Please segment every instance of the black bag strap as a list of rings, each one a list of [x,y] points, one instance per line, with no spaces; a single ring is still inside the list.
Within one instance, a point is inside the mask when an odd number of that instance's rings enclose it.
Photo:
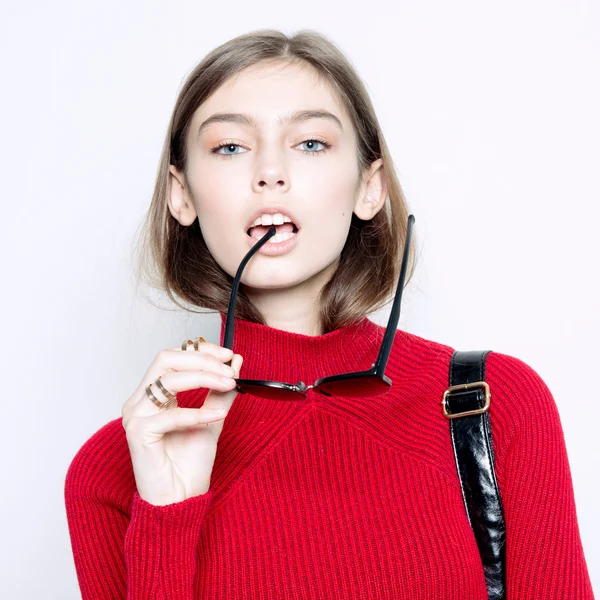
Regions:
[[[493,444],[488,410],[491,398],[489,386],[485,381],[485,361],[490,350],[480,351],[454,351],[450,362],[449,387],[445,392],[442,402],[444,416],[449,419],[451,439],[465,507],[482,559],[489,600],[506,600],[506,539],[504,513],[495,472]]]

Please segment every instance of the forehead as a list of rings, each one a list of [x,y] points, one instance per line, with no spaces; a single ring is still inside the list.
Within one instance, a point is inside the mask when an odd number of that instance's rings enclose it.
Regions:
[[[195,112],[191,125],[195,128],[214,113],[246,113],[255,117],[259,125],[267,127],[277,123],[279,118],[283,118],[298,110],[327,110],[337,116],[342,123],[344,131],[349,131],[351,127],[349,118],[333,87],[319,75],[317,71],[309,66],[278,62],[276,63],[262,63],[248,67],[225,81]]]

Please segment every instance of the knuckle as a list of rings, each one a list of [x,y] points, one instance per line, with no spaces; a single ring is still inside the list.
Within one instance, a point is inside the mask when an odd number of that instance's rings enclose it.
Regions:
[[[219,373],[223,372],[223,363],[214,357],[208,355],[201,357],[201,365],[204,370]]]
[[[121,411],[121,415],[124,426],[128,422],[133,413],[133,405],[131,397],[123,405]]]
[[[155,359],[155,363],[163,365],[167,363],[171,354],[169,350],[165,349],[161,349],[157,354]]]
[[[126,433],[126,438],[129,440],[133,440],[138,436],[138,432],[139,426],[136,422],[136,420],[133,416],[127,419],[125,417],[123,420],[123,427]]]

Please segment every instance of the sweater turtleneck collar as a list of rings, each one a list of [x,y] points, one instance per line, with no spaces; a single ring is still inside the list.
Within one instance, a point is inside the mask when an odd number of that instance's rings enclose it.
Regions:
[[[296,383],[300,380],[310,386],[319,378],[340,373],[365,370],[371,367],[376,359],[386,329],[365,317],[346,326],[324,334],[313,336],[291,332],[237,318],[234,319],[233,351],[244,358],[240,374],[241,378],[272,380]],[[221,320],[220,345],[223,345],[226,315],[220,312]]]

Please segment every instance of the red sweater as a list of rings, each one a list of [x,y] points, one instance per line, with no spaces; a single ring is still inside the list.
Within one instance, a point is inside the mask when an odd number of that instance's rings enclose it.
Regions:
[[[66,473],[65,502],[76,571],[83,600],[160,600],[339,599],[487,600],[484,576],[475,540],[464,508],[449,432],[449,421],[442,416],[441,400],[447,385],[452,348],[398,329],[386,371],[394,384],[386,395],[369,398],[326,397],[310,392],[304,402],[281,402],[238,394],[224,423],[208,493],[166,506],[153,506],[138,496],[121,417],[104,425],[79,450]],[[490,414],[498,481],[504,507],[507,531],[507,599],[590,600],[593,594],[580,536],[570,470],[561,423],[553,396],[541,378],[526,362],[494,351],[487,356],[486,379],[492,391]],[[240,377],[311,383],[322,376],[372,367],[385,329],[367,319],[321,336],[306,336],[236,319],[234,351],[244,357]],[[201,407],[208,390],[202,388],[178,394],[180,407]],[[224,318],[221,314],[221,339],[223,343]]]

